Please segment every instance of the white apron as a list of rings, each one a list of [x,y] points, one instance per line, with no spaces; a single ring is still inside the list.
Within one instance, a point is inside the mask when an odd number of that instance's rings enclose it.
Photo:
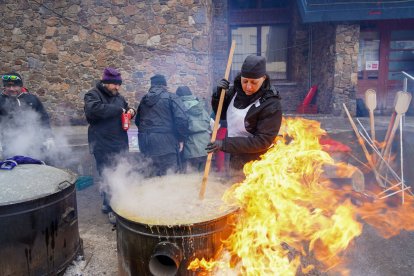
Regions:
[[[243,109],[238,109],[234,107],[234,101],[237,94],[237,92],[232,99],[229,105],[226,113],[228,137],[250,137],[254,135],[250,133],[246,130],[245,125],[245,118],[247,113],[251,106],[256,105],[257,108],[260,104],[260,98],[245,108]]]

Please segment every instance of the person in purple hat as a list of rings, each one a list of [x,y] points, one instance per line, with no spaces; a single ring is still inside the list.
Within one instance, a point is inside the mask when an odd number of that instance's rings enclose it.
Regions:
[[[86,93],[84,97],[84,109],[87,120],[89,124],[88,133],[88,140],[91,151],[94,155],[99,176],[102,176],[102,172],[104,168],[111,165],[114,160],[115,156],[122,154],[128,151],[128,137],[127,132],[123,129],[121,118],[123,113],[129,113],[132,119],[135,115],[137,111],[130,107],[124,97],[119,92],[122,82],[121,74],[116,69],[108,67],[104,69],[102,79],[97,83],[95,87]],[[102,211],[109,214],[110,219],[114,217],[109,202],[107,193],[103,191],[103,202]]]

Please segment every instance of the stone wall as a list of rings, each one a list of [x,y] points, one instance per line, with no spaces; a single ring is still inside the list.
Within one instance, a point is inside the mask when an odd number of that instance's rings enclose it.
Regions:
[[[311,35],[312,39],[311,50],[311,81],[312,85],[318,85],[318,89],[316,97],[318,108],[318,112],[321,113],[328,114],[332,112],[332,94],[334,83],[333,78],[334,80],[335,46],[335,24],[313,24],[311,27]]]
[[[342,104],[345,103],[351,114],[356,116],[356,96],[357,74],[358,66],[357,66],[359,46],[359,41],[360,27],[356,24],[341,24],[336,26],[335,35],[335,61],[334,66],[335,70],[334,79],[334,86],[332,96],[332,113],[335,115],[345,115]]]
[[[289,113],[295,113],[298,107],[303,100],[309,87],[309,26],[301,23],[301,17],[295,3],[292,7],[292,22],[290,28],[290,36],[288,42],[288,79],[287,83],[291,83],[291,85],[284,85],[275,83],[276,87],[280,90],[282,98],[283,110]]]
[[[149,87],[149,78],[157,72],[166,75],[170,91],[174,92],[179,85],[188,85],[197,96],[205,97],[206,90],[210,91],[212,75],[211,51],[212,9],[211,0],[148,0],[144,1],[122,0],[78,0],[64,1],[40,0],[18,1],[6,0],[0,2],[0,35],[2,39],[2,53],[0,57],[0,74],[13,70],[22,74],[25,86],[32,92],[38,95],[50,114],[55,124],[75,124],[84,123],[83,96],[101,76],[103,69],[108,66],[117,67],[121,72],[124,80],[121,92],[133,106],[137,106],[138,100],[145,94]]]
[[[230,48],[229,43],[230,37],[229,39],[230,33],[228,25],[228,12],[227,1],[219,0],[213,0],[213,15],[212,44],[212,53],[213,75],[213,80],[216,82],[224,77],[226,67]]]

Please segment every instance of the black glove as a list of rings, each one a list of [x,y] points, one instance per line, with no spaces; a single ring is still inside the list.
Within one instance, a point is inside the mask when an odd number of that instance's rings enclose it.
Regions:
[[[217,140],[213,142],[208,143],[205,149],[207,152],[208,153],[214,153],[222,149],[223,145],[223,140]]]
[[[213,97],[218,98],[220,97],[221,90],[223,89],[227,90],[229,89],[229,85],[230,85],[229,81],[223,78],[223,79],[220,80],[217,84],[217,88],[213,96]]]

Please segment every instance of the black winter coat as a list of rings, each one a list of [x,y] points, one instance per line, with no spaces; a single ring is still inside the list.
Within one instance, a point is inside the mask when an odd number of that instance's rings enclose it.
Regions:
[[[36,96],[27,92],[24,92],[17,96],[9,96],[5,94],[0,94],[0,142],[6,151],[9,145],[14,145],[10,148],[16,147],[20,140],[15,135],[23,135],[19,138],[27,138],[32,146],[40,148],[42,143],[52,136],[49,117],[43,105]],[[15,154],[12,148],[13,152],[9,152],[6,154]],[[22,147],[32,147],[27,144]]]
[[[282,111],[280,99],[278,91],[267,82],[265,82],[257,93],[261,93],[259,106],[253,105],[248,111],[244,120],[246,130],[254,136],[248,137],[226,137],[223,141],[223,145],[222,150],[231,154],[230,160],[230,164],[233,169],[241,169],[246,162],[259,159],[260,155],[266,152],[273,142],[278,134],[281,125],[282,117]],[[240,77],[237,77],[233,84],[226,93],[221,114],[221,120],[226,120],[226,115],[229,104],[236,93],[244,93],[241,86]],[[212,99],[212,109],[217,112],[219,97],[218,93],[214,93]]]
[[[0,95],[0,121],[2,124],[9,120],[19,117],[19,114],[24,111],[30,109],[38,113],[41,126],[49,130],[50,130],[50,121],[49,116],[46,111],[43,105],[38,98],[34,95],[28,92],[24,92],[16,97],[3,94]]]
[[[151,87],[148,93],[142,99],[138,107],[135,122],[138,128],[138,139],[140,151],[147,156],[159,156],[173,153],[177,153],[178,143],[184,141],[188,134],[188,120],[185,114],[182,102],[177,95],[170,93],[165,86],[160,85],[156,85]]]
[[[93,152],[120,153],[128,150],[128,136],[126,131],[122,127],[121,116],[123,113],[123,109],[128,110],[129,108],[125,98],[119,94],[114,95],[103,86],[101,82],[98,82],[96,87],[87,92],[84,97],[84,109],[87,120],[89,124],[88,133],[88,139],[91,151]]]

